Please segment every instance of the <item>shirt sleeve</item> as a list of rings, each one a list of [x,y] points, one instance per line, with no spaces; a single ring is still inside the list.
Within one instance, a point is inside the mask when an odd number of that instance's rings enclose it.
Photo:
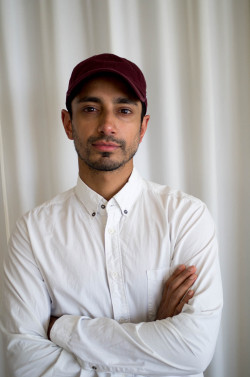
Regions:
[[[51,304],[49,295],[45,284],[34,259],[31,248],[25,222],[20,220],[14,232],[9,244],[9,251],[5,258],[3,280],[1,286],[1,323],[0,325],[6,354],[5,357],[9,377],[59,376],[76,377],[81,375],[81,368],[75,357],[66,350],[48,340],[47,335],[47,331],[51,310]]]
[[[206,207],[203,205],[193,210],[184,210],[177,206],[174,211],[175,215],[174,221],[170,220],[170,237],[173,245],[172,256],[172,265],[173,271],[179,263],[197,266],[198,277],[194,285],[195,295],[184,307],[182,313],[171,318],[138,324],[128,323],[121,324],[112,319],[104,318],[89,319],[84,317],[66,315],[57,320],[52,328],[51,339],[66,350],[73,353],[77,358],[82,368],[95,370],[101,372],[125,373],[139,375],[169,376],[174,375],[182,376],[201,373],[206,369],[213,355],[219,329],[222,306],[222,290],[220,269],[218,255],[218,249],[213,222]]]

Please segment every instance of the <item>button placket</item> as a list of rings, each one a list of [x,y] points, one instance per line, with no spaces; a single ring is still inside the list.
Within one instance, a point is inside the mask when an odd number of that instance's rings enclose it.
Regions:
[[[122,216],[120,209],[116,206],[111,206],[107,209],[108,215],[105,232],[105,249],[107,272],[111,298],[112,304],[113,306],[114,318],[120,322],[127,322],[129,319],[129,314],[126,296],[125,286],[124,281],[123,274],[122,259],[120,247],[119,232],[119,223]]]

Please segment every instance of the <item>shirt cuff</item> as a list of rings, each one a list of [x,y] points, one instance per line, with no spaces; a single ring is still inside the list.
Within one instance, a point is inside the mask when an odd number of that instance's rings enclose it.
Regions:
[[[79,316],[67,315],[63,315],[55,321],[50,332],[50,338],[52,342],[65,349],[66,349],[71,337],[71,335],[74,329],[77,325],[77,323],[81,317]]]

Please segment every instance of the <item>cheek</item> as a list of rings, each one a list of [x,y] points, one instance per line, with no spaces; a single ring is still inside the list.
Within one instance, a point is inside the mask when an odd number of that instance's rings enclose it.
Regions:
[[[83,141],[84,140],[85,140],[90,136],[92,132],[90,131],[94,128],[90,126],[92,125],[84,124],[84,126],[81,124],[80,124],[77,122],[74,123],[73,131],[76,136]]]
[[[129,135],[126,139],[127,146],[129,146],[134,149],[135,148],[137,148],[139,143],[140,143],[140,132],[138,129],[137,132],[134,132]]]

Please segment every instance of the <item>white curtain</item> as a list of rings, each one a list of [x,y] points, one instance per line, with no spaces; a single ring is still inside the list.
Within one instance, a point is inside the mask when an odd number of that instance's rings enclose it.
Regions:
[[[250,0],[56,0],[0,0],[0,63],[1,85],[0,138],[0,165],[1,169],[0,210],[1,261],[6,248],[7,241],[16,219],[30,208],[75,185],[77,174],[77,161],[72,143],[66,139],[60,120],[60,110],[64,105],[68,79],[75,64],[93,54],[111,52],[132,60],[139,65],[145,74],[148,86],[149,111],[151,118],[148,133],[136,157],[136,166],[145,178],[180,188],[206,202],[215,220],[219,239],[225,303],[220,334],[214,358],[205,375],[209,377],[248,377],[250,368],[250,300],[249,287],[250,257],[249,247],[250,243],[249,214],[250,171],[249,167],[250,145]]]

